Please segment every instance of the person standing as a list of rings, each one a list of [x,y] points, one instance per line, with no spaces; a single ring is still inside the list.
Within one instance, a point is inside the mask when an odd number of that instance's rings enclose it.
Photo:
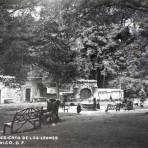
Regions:
[[[93,108],[95,111],[97,106],[96,99],[97,98],[93,98]]]
[[[97,100],[97,109],[100,109],[100,103],[99,102],[101,101]]]
[[[47,111],[50,112],[52,111],[52,104],[51,100],[47,100]]]
[[[77,113],[79,114],[81,111],[81,105],[79,103],[77,106]]]

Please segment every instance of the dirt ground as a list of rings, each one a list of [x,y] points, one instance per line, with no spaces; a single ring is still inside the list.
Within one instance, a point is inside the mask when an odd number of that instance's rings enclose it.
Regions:
[[[64,113],[61,109],[60,112],[60,122],[53,124],[43,124],[41,129],[38,129],[33,131],[22,133],[11,135],[10,136],[28,137],[28,140],[14,140],[14,142],[19,141],[18,146],[16,143],[10,144],[0,144],[0,147],[4,148],[5,147],[23,147],[28,148],[32,147],[39,148],[80,148],[148,148],[148,110],[144,110],[126,111],[117,112],[113,111],[106,113],[103,111],[82,111],[80,115],[76,114],[75,109],[74,109],[69,112]],[[2,133],[3,123],[11,119],[17,108],[10,106],[5,107],[0,107],[0,128]],[[46,137],[50,137],[46,140],[43,140],[43,136]],[[2,142],[7,140],[0,139]],[[34,140],[30,140],[34,138],[32,137],[36,137]],[[39,138],[37,141],[37,136]]]

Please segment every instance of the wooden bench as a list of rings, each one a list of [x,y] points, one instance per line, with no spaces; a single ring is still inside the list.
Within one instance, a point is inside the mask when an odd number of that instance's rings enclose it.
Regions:
[[[22,132],[32,129],[41,128],[41,121],[42,111],[42,107],[40,108],[30,108],[24,109],[15,113],[15,114],[12,121],[7,123],[4,123],[3,134],[7,133],[6,132],[6,129],[9,128],[11,134],[15,133]],[[30,127],[32,128],[29,128]]]
[[[113,110],[120,111],[120,105],[118,104],[112,105],[114,104],[108,104],[106,109],[105,112],[107,112],[109,110]]]
[[[69,107],[68,106],[64,106],[63,110],[64,108],[64,112],[67,111],[68,113]]]
[[[94,110],[94,104],[82,104],[82,109],[90,110]]]

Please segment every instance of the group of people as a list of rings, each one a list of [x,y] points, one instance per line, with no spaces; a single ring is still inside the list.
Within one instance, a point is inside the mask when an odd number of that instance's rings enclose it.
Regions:
[[[51,113],[49,115],[50,120],[58,121],[59,119],[58,110],[59,112],[60,101],[59,100],[52,99],[48,100],[47,101],[47,112]]]
[[[49,116],[50,120],[54,120],[58,121],[59,119],[59,115],[58,115],[60,104],[60,103],[63,104],[58,100],[52,99],[48,99],[50,100],[47,100],[47,112],[51,113],[50,114]],[[93,98],[93,109],[95,109],[93,110],[100,109],[100,106],[99,101],[96,100],[96,98]],[[82,106],[81,108],[80,102],[77,106],[77,111],[78,115],[82,110]]]
[[[62,107],[62,104],[64,108],[65,107],[65,103],[63,100],[63,104],[62,102],[61,104],[59,100],[51,99],[49,100],[47,100],[47,112],[52,113],[50,114],[50,118],[55,121],[56,119],[56,121],[59,120],[59,116],[58,113],[60,105],[60,103]],[[132,108],[133,104],[133,102],[131,101],[129,101],[125,98],[122,103],[119,103],[120,107],[122,108],[125,104],[129,107]],[[100,109],[100,101],[95,98],[93,98],[93,109],[96,110],[96,109]],[[77,105],[77,111],[78,115],[82,110],[82,107],[80,103]],[[142,105],[141,106],[142,108]]]

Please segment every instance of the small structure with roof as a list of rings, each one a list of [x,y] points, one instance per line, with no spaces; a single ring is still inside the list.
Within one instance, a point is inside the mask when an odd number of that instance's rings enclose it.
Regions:
[[[52,82],[48,80],[45,81],[41,78],[43,77],[28,77],[26,82],[25,85],[22,86],[23,100],[25,102],[43,102],[47,100],[47,98],[50,99],[56,98],[57,96],[57,88],[56,83],[52,83]]]
[[[27,80],[23,86],[22,84],[22,98],[23,102],[33,102],[38,101],[42,99],[42,100],[46,99],[46,88],[43,84],[42,81],[42,77],[28,77]]]
[[[97,81],[95,80],[77,80],[77,81],[73,83],[72,87],[74,95],[74,97],[78,100],[82,101],[90,98],[94,96],[94,94],[97,90],[98,89],[97,85]]]
[[[123,100],[124,96],[124,93],[122,89],[108,88],[98,88],[97,84],[97,80],[79,80],[75,82],[74,82],[71,89],[73,90],[73,94],[75,99],[78,101],[82,101],[82,102],[86,101],[90,100],[89,101],[93,99],[94,98],[95,98],[100,101],[108,101],[110,100],[115,101],[119,101]]]

